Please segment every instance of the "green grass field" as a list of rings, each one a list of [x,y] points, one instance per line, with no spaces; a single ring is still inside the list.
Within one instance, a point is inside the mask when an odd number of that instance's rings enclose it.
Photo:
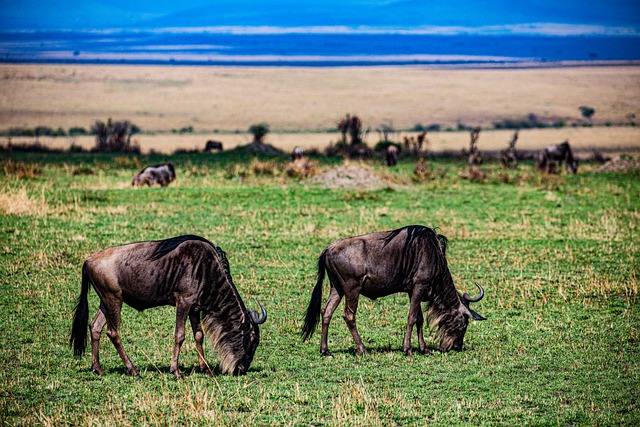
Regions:
[[[219,155],[113,156],[84,153],[0,153],[0,364],[0,425],[261,425],[312,426],[505,425],[636,425],[640,424],[640,312],[637,299],[640,261],[640,173],[594,173],[595,166],[583,164],[578,175],[541,176],[530,162],[516,171],[505,171],[497,164],[482,165],[488,180],[478,183],[460,178],[465,162],[446,158],[428,162],[435,178],[420,182],[412,180],[414,161],[405,160],[393,170],[369,164],[392,183],[389,188],[373,191],[332,189],[306,185],[283,175],[254,175],[250,157],[231,152]],[[206,237],[227,251],[234,280],[245,303],[255,310],[260,300],[270,313],[261,330],[261,343],[247,376],[206,376],[196,372],[197,356],[189,333],[179,360],[186,379],[178,381],[169,372],[176,310],[169,306],[139,313],[125,306],[121,332],[126,350],[145,378],[140,380],[124,375],[123,364],[105,334],[101,342],[101,362],[106,375],[100,378],[90,372],[90,354],[75,359],[68,344],[73,308],[80,289],[80,268],[87,255],[109,246],[190,233]],[[303,314],[315,282],[317,257],[325,246],[339,238],[412,224],[436,227],[449,238],[448,262],[459,291],[476,295],[474,280],[485,286],[486,297],[473,307],[489,320],[469,324],[463,352],[440,354],[432,337],[428,341],[433,355],[405,357],[401,349],[408,307],[406,294],[372,301],[362,298],[357,318],[359,330],[371,354],[360,358],[338,308],[330,330],[331,359],[319,355],[319,332],[303,344],[299,337]],[[179,178],[167,188],[132,188],[129,180],[142,166],[164,160],[173,161]],[[93,290],[89,299],[92,315],[99,303]],[[319,159],[322,169],[333,167],[328,160]],[[217,356],[207,351],[208,362],[215,364]],[[284,163],[286,158],[261,161]]]

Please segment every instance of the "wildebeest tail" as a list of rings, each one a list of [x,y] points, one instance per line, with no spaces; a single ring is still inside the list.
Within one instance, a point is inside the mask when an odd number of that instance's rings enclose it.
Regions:
[[[81,292],[77,302],[74,315],[70,340],[70,345],[73,345],[75,356],[81,356],[84,352],[86,347],[87,339],[88,320],[89,314],[88,302],[89,278],[86,269],[86,261],[82,268],[82,273]]]
[[[325,275],[326,261],[326,250],[321,253],[321,254],[318,260],[318,273],[317,282],[312,292],[312,296],[306,311],[304,323],[301,334],[303,341],[305,341],[312,336],[320,319],[322,296],[322,287]]]

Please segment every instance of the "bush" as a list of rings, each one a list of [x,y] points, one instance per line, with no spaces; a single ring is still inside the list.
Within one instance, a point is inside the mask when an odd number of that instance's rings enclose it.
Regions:
[[[140,148],[135,144],[131,145],[131,130],[132,124],[128,121],[112,121],[110,117],[107,123],[100,121],[96,121],[92,127],[91,132],[96,135],[96,145],[93,151],[106,152],[140,153]]]

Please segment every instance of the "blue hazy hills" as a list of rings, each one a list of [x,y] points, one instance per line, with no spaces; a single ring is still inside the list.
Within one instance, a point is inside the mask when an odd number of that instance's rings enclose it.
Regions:
[[[566,61],[640,61],[640,0],[576,1],[529,0],[524,2],[509,0],[480,1],[458,0],[339,0],[309,1],[279,0],[265,1],[199,0],[29,0],[14,1],[0,0],[0,62],[60,62],[123,63],[304,65],[391,64],[551,62]]]
[[[1,0],[0,15],[1,30],[82,29],[227,26],[256,26],[301,27],[324,26],[415,28],[425,26],[465,27],[500,26],[546,23],[625,28],[638,32],[640,28],[640,0],[612,0],[604,1],[582,0],[530,0],[523,2],[508,0],[477,1],[461,0],[377,0],[338,0],[312,1],[277,0],[268,1],[250,0],[241,1],[225,0],[112,0],[31,0],[15,1]]]

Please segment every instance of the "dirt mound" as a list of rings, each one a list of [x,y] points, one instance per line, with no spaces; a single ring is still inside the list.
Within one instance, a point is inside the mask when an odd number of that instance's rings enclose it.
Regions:
[[[640,158],[636,159],[631,157],[626,156],[624,157],[617,157],[608,161],[597,169],[596,168],[596,172],[622,172],[635,170],[640,169]]]
[[[315,184],[330,188],[363,189],[378,189],[388,187],[389,183],[369,169],[349,164],[345,164],[337,168],[308,179],[304,182],[311,184]]]
[[[235,150],[247,152],[252,153],[259,154],[280,155],[285,153],[280,150],[269,144],[263,143],[254,142],[247,145],[241,146],[236,147]]]

